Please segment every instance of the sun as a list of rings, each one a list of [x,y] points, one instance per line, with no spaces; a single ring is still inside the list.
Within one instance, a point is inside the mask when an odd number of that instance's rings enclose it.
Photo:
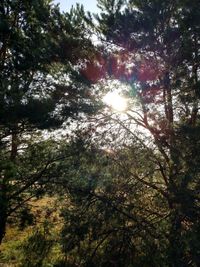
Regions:
[[[125,111],[127,108],[127,101],[124,97],[120,96],[117,92],[110,92],[106,94],[103,98],[103,102],[114,109],[115,110],[121,112]]]

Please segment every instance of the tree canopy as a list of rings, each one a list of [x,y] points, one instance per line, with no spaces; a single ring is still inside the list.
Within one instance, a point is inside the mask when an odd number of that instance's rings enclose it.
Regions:
[[[149,266],[173,267],[200,266],[200,244],[198,238],[200,232],[199,179],[199,153],[200,119],[199,115],[200,3],[195,1],[128,0],[99,0],[98,5],[102,12],[92,17],[79,5],[68,13],[60,13],[59,8],[48,1],[38,0],[36,1],[3,1],[0,5],[1,16],[0,29],[1,84],[0,107],[1,152],[0,225],[2,240],[8,228],[13,228],[13,214],[17,218],[16,223],[23,233],[30,230],[32,234],[23,241],[21,248],[15,249],[24,256],[17,262],[25,266],[55,266],[112,267]],[[107,91],[117,91],[127,100],[127,106],[120,113],[110,105],[102,102]],[[39,217],[32,204],[49,198],[55,202],[55,206],[43,208]],[[98,42],[94,43],[94,35],[98,37]],[[57,129],[61,131],[61,135],[56,134]],[[2,258],[7,255],[2,251]],[[53,128],[55,135],[50,134]],[[27,257],[32,251],[32,257]]]

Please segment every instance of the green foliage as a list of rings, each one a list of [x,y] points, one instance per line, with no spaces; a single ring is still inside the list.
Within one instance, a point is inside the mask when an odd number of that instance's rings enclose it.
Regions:
[[[153,266],[158,262],[164,260],[164,249],[167,245],[164,241],[164,232],[167,230],[165,225],[161,226],[157,225],[158,229],[154,228],[151,221],[162,218],[165,213],[166,203],[162,208],[158,207],[160,200],[164,201],[161,196],[154,194],[154,191],[146,187],[137,175],[141,164],[141,158],[149,158],[148,151],[137,148],[128,150],[119,150],[114,152],[114,154],[102,150],[87,142],[85,143],[82,139],[78,139],[72,146],[74,152],[70,160],[70,164],[64,163],[65,167],[68,165],[67,172],[63,173],[63,182],[60,184],[62,193],[62,208],[61,215],[64,220],[64,225],[61,232],[61,238],[62,250],[66,259],[62,261],[63,266],[104,266],[117,264],[117,266],[130,266],[134,264],[137,266]],[[146,172],[148,172],[153,168],[152,161],[147,166]],[[150,203],[147,202],[150,195],[156,199]],[[155,254],[148,248],[155,246]],[[163,213],[158,213],[162,210]]]
[[[48,239],[47,236],[48,233],[45,232],[45,230],[39,230],[36,229],[35,231],[24,243],[22,248],[23,252],[22,266],[38,267],[42,265],[45,259],[50,252],[52,245],[52,240]]]
[[[200,28],[199,11],[199,2],[195,1],[190,5],[188,1],[176,1],[172,2],[164,1],[140,1],[134,0],[128,2],[124,8],[115,12],[109,10],[106,1],[100,1],[103,11],[99,18],[99,29],[110,43],[129,56],[130,60],[127,60],[127,64],[131,65],[131,71],[126,80],[132,87],[136,87],[136,95],[140,103],[140,109],[132,110],[129,114],[130,121],[143,128],[149,133],[148,140],[149,150],[156,148],[150,153],[158,169],[158,174],[152,173],[146,174],[148,178],[143,183],[148,180],[149,186],[161,193],[165,203],[163,207],[168,213],[166,243],[169,247],[165,252],[165,258],[167,266],[198,266],[197,256],[192,256],[192,248],[187,242],[186,237],[192,231],[194,225],[198,225],[199,207],[199,195],[196,189],[199,178],[198,160],[199,138],[196,134],[199,130],[199,97],[197,91],[199,80],[199,33]],[[140,171],[148,170],[148,162],[140,158]],[[119,122],[128,131],[126,122]],[[159,199],[155,204],[160,205],[163,200]],[[141,144],[146,144],[140,136]],[[150,197],[147,193],[147,198],[150,202]],[[140,266],[146,265],[143,261]],[[113,48],[112,53],[117,53]],[[125,63],[121,61],[119,66]],[[158,262],[152,265],[158,266]],[[154,207],[150,205],[150,210]]]
[[[0,203],[0,234],[3,239],[8,221],[13,222],[12,215],[17,215],[17,222],[25,232],[30,224],[37,223],[37,219],[43,219],[44,227],[37,227],[21,245],[22,253],[18,263],[24,266],[31,266],[130,267],[134,266],[143,267],[174,267],[199,266],[199,173],[199,94],[200,6],[198,1],[189,2],[188,0],[174,1],[143,0],[115,1],[99,0],[100,14],[96,16],[97,24],[90,22],[91,14],[85,15],[83,7],[79,5],[69,13],[63,14],[49,1],[4,1],[0,5],[0,35],[1,39],[0,56],[0,85],[2,89],[0,95],[1,174]],[[129,106],[124,114],[118,114],[96,102],[93,93],[96,81],[107,78],[109,82],[114,79],[129,86],[130,91],[125,94],[131,96]],[[98,113],[89,120],[85,119],[81,131],[75,131],[72,139],[47,138],[47,133],[39,135],[39,129],[55,129],[69,118],[77,118],[80,113],[94,114]],[[39,199],[48,194],[58,199],[55,217],[50,206],[41,216],[32,217],[31,199]],[[94,49],[90,39],[91,29],[98,31],[104,41]],[[48,218],[52,223],[60,222],[60,227],[50,229]],[[17,260],[4,252],[2,256],[3,260]],[[16,244],[11,244],[18,256]]]
[[[10,128],[19,123],[27,124],[27,122],[37,127],[47,128],[59,125],[63,122],[63,118],[71,115],[71,109],[76,114],[75,108],[67,105],[71,102],[65,103],[69,109],[63,109],[62,116],[57,115],[55,110],[63,106],[63,98],[70,90],[67,85],[67,79],[64,80],[65,85],[59,81],[62,76],[67,76],[73,70],[72,65],[85,56],[91,46],[91,42],[85,37],[86,28],[74,19],[75,14],[61,14],[57,7],[53,7],[48,1],[37,1],[14,1],[11,5],[10,1],[1,1],[1,48],[0,52],[1,58],[1,74],[0,78],[1,90],[0,99],[1,107],[0,111],[2,123]],[[73,91],[74,95],[78,95],[83,89],[78,89],[74,86]],[[49,75],[52,73],[51,69],[54,65],[58,67],[54,69],[53,77]],[[62,85],[62,91],[60,90],[59,83]],[[8,122],[5,118],[9,118]]]
[[[103,164],[100,155],[96,163],[85,155],[83,160],[79,160],[72,177],[80,176],[68,184],[73,188],[69,192],[74,208],[65,213],[67,223],[64,228],[64,245],[70,246],[71,256],[78,261],[78,265],[118,266],[122,264],[116,255],[120,255],[119,248],[125,253],[122,257],[124,266],[132,265],[139,266],[198,266],[199,262],[191,244],[199,242],[191,234],[199,223],[199,192],[197,188],[199,181],[198,155],[199,147],[199,99],[197,90],[199,81],[199,32],[200,28],[199,13],[199,4],[196,0],[191,6],[188,1],[169,2],[163,1],[142,1],[132,0],[125,4],[121,1],[98,1],[102,12],[97,18],[99,31],[107,42],[105,46],[110,58],[118,57],[118,65],[114,66],[121,69],[120,75],[113,71],[107,72],[108,76],[120,79],[129,84],[134,91],[134,96],[138,101],[138,106],[127,111],[125,121],[111,112],[105,115],[105,120],[99,120],[102,125],[111,129],[103,132],[102,140],[107,133],[109,142],[121,140],[113,131],[124,134],[124,141],[119,151],[114,144],[113,154],[109,155],[109,168]],[[96,259],[90,263],[90,248],[95,245],[96,240],[92,235],[95,223],[89,224],[89,220],[96,218],[96,223],[101,219],[97,216],[102,216],[102,226],[108,229],[110,224],[117,227],[128,224],[132,230],[138,228],[137,234],[129,233],[130,244],[134,244],[129,254],[128,244],[125,250],[120,245],[121,238],[116,232],[113,239],[109,237],[98,247],[96,252]],[[96,165],[101,167],[97,176],[93,175],[92,182],[88,180]],[[146,129],[143,134],[133,130],[134,125]],[[89,259],[84,262],[83,258],[75,257],[82,254],[82,248],[84,257]],[[79,223],[69,223],[75,221],[74,212],[79,219]],[[77,232],[74,238],[69,232]],[[97,233],[102,233],[102,228],[98,228]],[[88,162],[92,162],[92,166],[88,166]],[[109,221],[105,215],[107,210]],[[120,126],[114,127],[113,122]],[[73,187],[77,182],[77,189]],[[99,153],[97,148],[95,155]]]
[[[89,100],[88,84],[84,83],[79,72],[78,64],[84,60],[92,48],[92,44],[88,37],[87,30],[85,24],[81,24],[82,19],[77,20],[76,10],[70,13],[62,14],[57,6],[52,5],[52,1],[41,0],[33,1],[11,1],[3,0],[0,4],[0,121],[0,144],[1,148],[0,171],[1,180],[0,195],[1,204],[0,211],[0,241],[4,237],[7,219],[18,210],[23,211],[23,205],[34,196],[44,193],[44,186],[53,175],[53,169],[58,156],[58,150],[51,140],[44,142],[44,136],[50,134],[43,133],[39,136],[40,130],[51,130],[59,127],[70,118],[77,118],[80,113],[92,113],[94,104]]]

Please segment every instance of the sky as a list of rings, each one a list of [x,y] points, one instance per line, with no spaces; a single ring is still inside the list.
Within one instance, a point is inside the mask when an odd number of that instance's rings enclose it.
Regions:
[[[97,1],[95,0],[54,0],[54,3],[58,4],[59,2],[61,11],[68,11],[70,10],[72,5],[75,6],[77,2],[78,3],[83,4],[85,11],[89,11],[93,13],[97,13],[98,11],[98,9],[96,5],[97,5]]]

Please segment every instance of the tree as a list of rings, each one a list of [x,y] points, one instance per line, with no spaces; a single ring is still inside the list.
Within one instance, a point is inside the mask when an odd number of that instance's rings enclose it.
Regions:
[[[199,231],[199,169],[198,165],[199,137],[199,40],[200,33],[199,4],[196,0],[192,4],[187,1],[138,1],[108,1],[104,0],[98,2],[103,12],[97,18],[99,22],[98,31],[102,34],[105,49],[99,62],[103,67],[104,73],[103,78],[107,77],[117,79],[128,86],[132,98],[129,108],[123,118],[114,114],[106,114],[97,125],[109,125],[114,138],[109,141],[115,141],[115,145],[120,139],[120,134],[116,137],[116,126],[111,128],[112,122],[120,126],[119,134],[125,133],[126,138],[121,138],[121,151],[114,149],[118,155],[117,163],[125,173],[130,172],[128,177],[132,177],[132,169],[130,165],[135,166],[133,178],[144,189],[144,196],[141,200],[135,199],[130,188],[126,192],[130,199],[140,207],[136,215],[136,219],[140,219],[142,209],[146,219],[142,225],[145,236],[138,235],[147,246],[140,245],[139,253],[145,247],[144,261],[141,260],[141,256],[136,256],[130,261],[140,266],[199,266],[199,243],[195,236]],[[120,220],[121,207],[125,204],[127,200],[122,200],[117,194],[110,199],[110,195],[101,187],[96,192],[104,192],[100,202],[109,201],[110,206],[114,205],[118,210],[118,220]],[[149,244],[145,237],[150,237],[147,233],[146,228],[149,224],[153,227],[151,231],[155,236],[149,239],[151,244],[158,248],[164,240],[164,248],[161,249],[159,262],[155,262],[155,256],[151,258],[148,249]],[[139,151],[134,158],[128,157],[119,157],[124,150],[130,153],[135,150]],[[112,173],[111,186],[113,190],[118,185],[121,191],[120,182],[115,181],[116,174]],[[132,216],[132,211],[128,211],[128,215]],[[157,218],[152,222],[153,215]],[[145,209],[148,202],[148,211]],[[136,130],[133,125],[137,125]],[[88,235],[91,230],[87,230]],[[100,196],[96,195],[97,200]]]
[[[61,266],[124,266],[128,266],[132,264],[139,266],[166,266],[165,252],[167,245],[165,232],[169,229],[165,221],[168,215],[167,204],[164,197],[158,191],[156,185],[155,176],[158,177],[158,172],[157,167],[153,159],[149,160],[150,151],[143,147],[134,139],[134,144],[126,148],[119,148],[108,151],[99,147],[98,143],[90,140],[90,134],[82,135],[71,144],[71,157],[63,160],[58,164],[58,169],[61,170],[59,180],[55,180],[54,183],[60,196],[60,201],[62,209],[60,216],[64,219],[64,223],[61,235],[62,250],[65,255]],[[151,182],[148,180],[151,175]],[[147,163],[143,166],[143,162]],[[161,261],[163,265],[159,265]]]
[[[38,182],[47,181],[57,157],[56,146],[50,141],[49,143],[44,140],[43,135],[37,136],[41,130],[57,129],[69,118],[75,118],[79,113],[84,112],[88,113],[92,111],[92,105],[88,98],[88,84],[81,79],[78,69],[78,63],[87,56],[92,47],[91,41],[87,37],[86,28],[78,16],[78,9],[68,14],[61,14],[58,7],[52,5],[51,1],[46,0],[28,1],[14,1],[2,0],[0,6],[0,84],[1,88],[0,97],[0,134],[1,156],[0,166],[1,170],[0,195],[0,242],[4,236],[8,217],[22,207],[24,202],[37,193]]]
[[[120,1],[98,1],[102,8],[102,13],[99,17],[99,28],[107,41],[119,47],[123,53],[129,54],[129,61],[125,62],[127,67],[121,78],[133,87],[140,105],[140,111],[139,116],[134,112],[128,115],[137,124],[146,129],[153,138],[153,142],[150,147],[156,147],[152,156],[155,160],[159,156],[158,167],[163,182],[162,186],[158,186],[160,191],[162,190],[168,204],[170,222],[170,227],[168,239],[169,243],[169,266],[188,266],[189,262],[193,266],[198,266],[198,250],[194,251],[193,244],[196,248],[196,240],[192,241],[194,232],[198,230],[199,218],[199,195],[198,191],[199,169],[197,164],[199,147],[199,112],[199,33],[200,29],[199,10],[199,4],[196,0],[191,4],[187,1],[176,1],[172,2],[160,1],[129,1],[127,5]]]
[[[199,266],[199,241],[197,237],[199,232],[199,143],[199,53],[200,39],[199,2],[195,0],[192,4],[187,0],[175,1],[139,0],[121,1],[98,0],[102,13],[96,17],[99,25],[93,25],[103,40],[89,59],[81,61],[81,80],[77,73],[77,66],[72,71],[81,89],[77,103],[77,94],[73,94],[75,88],[73,82],[67,88],[70,93],[66,104],[64,94],[66,87],[57,83],[54,90],[50,88],[48,103],[52,98],[54,105],[44,110],[44,115],[33,120],[33,112],[27,112],[35,98],[38,91],[41,97],[41,81],[51,84],[53,73],[62,76],[61,70],[66,68],[62,57],[58,57],[49,64],[44,63],[44,69],[40,69],[28,87],[30,102],[20,98],[20,102],[8,100],[10,86],[5,88],[6,95],[2,99],[2,107],[12,107],[11,103],[20,103],[24,108],[20,120],[14,120],[18,130],[22,122],[26,122],[22,137],[4,122],[1,134],[8,132],[8,139],[2,138],[3,153],[1,162],[4,170],[2,176],[4,188],[1,192],[2,211],[8,213],[8,206],[13,209],[17,203],[21,204],[26,198],[42,192],[46,183],[51,179],[48,189],[60,194],[63,202],[62,216],[64,221],[61,237],[62,248],[65,255],[61,266],[150,266]],[[87,130],[78,134],[78,140],[64,145],[55,141],[33,142],[26,147],[21,137],[27,138],[29,128],[33,139],[33,129],[47,128],[60,124],[64,118],[73,115],[78,108],[85,112],[88,107],[83,100],[90,92],[82,86],[82,79],[88,84],[100,82],[97,87],[103,88],[106,82],[112,87],[112,79],[126,85],[125,95],[129,97],[129,106],[124,114],[118,114],[105,106],[93,117],[83,125]],[[64,24],[71,25],[66,18],[70,18],[78,28],[73,40],[80,44],[79,34],[86,29],[77,13],[64,16],[56,13]],[[53,41],[53,49],[63,47],[63,35],[59,33],[58,43]],[[70,67],[76,62],[77,51],[67,54],[75,56],[69,59]],[[6,81],[15,81],[11,70]],[[16,139],[21,140],[21,144],[16,146]],[[8,197],[14,195],[14,199],[8,201]],[[79,48],[70,38],[70,43]],[[19,153],[19,149],[24,149],[25,153]],[[16,96],[13,86],[12,97]],[[9,154],[11,140],[13,145]],[[9,57],[5,67],[9,66]],[[68,105],[69,101],[76,107]],[[51,36],[54,40],[55,32]],[[40,34],[47,33],[42,30]],[[33,155],[37,155],[35,161]]]

